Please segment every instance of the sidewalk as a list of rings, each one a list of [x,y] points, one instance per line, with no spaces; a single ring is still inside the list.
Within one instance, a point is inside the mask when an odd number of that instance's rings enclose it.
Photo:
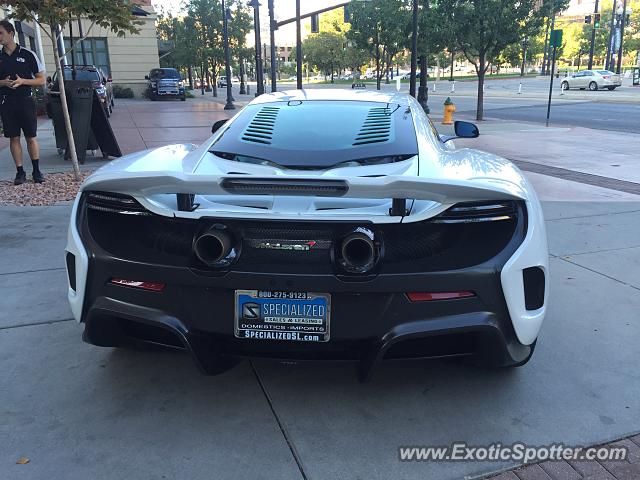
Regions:
[[[544,200],[635,200],[640,190],[640,170],[637,158],[640,135],[575,127],[571,128],[545,127],[539,124],[488,119],[479,124],[481,135],[476,139],[455,141],[458,147],[476,148],[498,154],[513,161],[525,171]],[[199,143],[210,136],[211,125],[217,120],[228,118],[238,111],[224,111],[224,96],[213,98],[210,93],[182,102],[176,101],[118,100],[110,121],[123,154],[175,143]],[[72,171],[71,164],[57,153],[51,120],[45,119],[38,132],[41,150],[41,168],[46,173]],[[12,179],[16,172],[8,147],[0,150],[0,179]],[[94,170],[105,163],[98,150],[95,157],[88,155],[82,170]],[[441,125],[439,111],[430,116],[441,133],[451,133],[451,127]],[[236,104],[239,108],[254,96],[236,96]]]

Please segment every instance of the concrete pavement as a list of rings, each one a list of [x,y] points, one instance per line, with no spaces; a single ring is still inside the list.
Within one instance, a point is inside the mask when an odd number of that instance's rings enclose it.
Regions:
[[[186,355],[155,351],[123,351],[90,346],[80,342],[82,327],[72,321],[67,301],[63,253],[70,205],[0,208],[0,287],[0,363],[0,479],[79,478],[221,478],[333,479],[356,478],[451,479],[483,475],[516,465],[505,462],[399,462],[399,445],[447,445],[459,440],[475,445],[521,441],[536,446],[560,441],[568,445],[595,444],[640,432],[640,375],[635,367],[640,326],[637,321],[640,296],[640,196],[622,190],[620,181],[637,182],[637,168],[630,157],[638,141],[632,133],[620,138],[619,167],[589,161],[581,144],[598,132],[586,129],[546,129],[520,122],[489,121],[481,124],[482,136],[468,144],[534,164],[615,180],[607,189],[578,175],[575,181],[544,173],[526,172],[543,200],[551,255],[551,294],[549,310],[533,360],[521,369],[502,371],[485,370],[448,362],[387,363],[380,368],[371,384],[357,384],[354,367],[341,365],[283,365],[267,361],[247,362],[219,377],[201,377]],[[214,121],[229,115],[215,101],[148,102],[120,100],[111,120],[124,152],[179,141],[202,141]],[[43,166],[51,172],[71,168],[56,152],[45,126],[41,133]],[[0,151],[0,177],[14,175],[6,149]],[[608,137],[602,137],[586,146],[605,150]],[[94,168],[104,161],[90,158],[84,168]],[[30,459],[28,465],[15,464],[21,455]],[[573,141],[575,156],[562,143]],[[624,163],[625,175],[613,175]]]

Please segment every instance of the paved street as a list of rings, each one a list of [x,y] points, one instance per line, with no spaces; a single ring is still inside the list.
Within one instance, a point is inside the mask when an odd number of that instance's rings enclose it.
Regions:
[[[201,376],[186,355],[160,351],[128,351],[90,346],[81,342],[82,327],[72,320],[66,298],[66,282],[63,255],[70,204],[42,207],[0,206],[0,288],[0,362],[0,479],[112,479],[116,478],[173,479],[441,479],[478,478],[517,465],[507,462],[399,462],[398,446],[447,445],[460,440],[472,445],[521,442],[539,446],[559,441],[567,445],[591,445],[640,433],[640,374],[637,369],[640,298],[640,172],[637,157],[640,133],[615,132],[599,123],[541,126],[536,120],[506,117],[519,110],[541,108],[543,93],[526,97],[503,88],[500,96],[487,95],[487,116],[478,139],[455,142],[460,147],[482,148],[514,160],[534,184],[543,203],[549,240],[551,277],[549,309],[532,362],[519,369],[502,371],[486,370],[452,362],[394,362],[383,365],[369,384],[358,384],[352,365],[286,365],[268,361],[246,362],[218,377]],[[176,142],[202,142],[214,121],[230,116],[209,96],[181,102],[118,101],[111,122],[124,153]],[[48,172],[68,170],[70,166],[57,154],[48,120],[40,130],[42,167]],[[620,478],[640,478],[640,463],[634,460],[614,466]],[[563,101],[571,109],[603,112],[612,102],[583,102]],[[7,147],[0,149],[0,179],[6,180],[15,174]],[[472,119],[469,106],[474,100],[461,88],[457,118]],[[105,163],[100,157],[89,157],[83,169],[93,169]],[[541,479],[579,478],[536,471]],[[440,113],[434,110],[432,118],[441,132]],[[15,463],[22,455],[31,460],[24,466]],[[595,478],[613,479],[610,470]],[[438,91],[431,98],[445,101]]]

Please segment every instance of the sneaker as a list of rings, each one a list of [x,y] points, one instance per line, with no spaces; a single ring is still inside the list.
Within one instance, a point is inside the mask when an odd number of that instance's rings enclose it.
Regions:
[[[43,174],[39,171],[34,171],[32,175],[34,183],[42,183],[44,182],[44,178]]]
[[[17,173],[14,180],[14,185],[18,185],[23,184],[26,180],[26,172],[22,171],[23,172],[17,172]]]

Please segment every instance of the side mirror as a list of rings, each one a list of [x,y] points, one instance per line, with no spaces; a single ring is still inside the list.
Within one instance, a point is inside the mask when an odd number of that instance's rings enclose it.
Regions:
[[[106,81],[108,82],[112,82],[112,77],[110,76],[108,77],[107,77]]]
[[[149,80],[149,76],[147,75],[146,74],[144,78],[146,79],[144,80]]]
[[[219,120],[214,123],[211,130],[212,134],[214,133],[222,127],[227,121],[228,120]]]
[[[478,127],[474,124],[470,122],[462,121],[454,121],[454,129],[455,135],[459,138],[477,138],[479,135],[479,131]]]

